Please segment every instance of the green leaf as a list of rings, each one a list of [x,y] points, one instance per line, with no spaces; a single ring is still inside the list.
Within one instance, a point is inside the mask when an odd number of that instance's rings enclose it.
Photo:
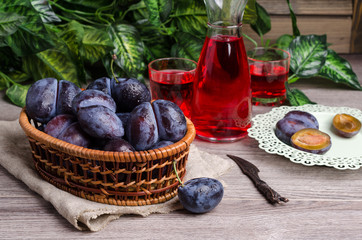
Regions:
[[[32,78],[37,80],[48,77],[53,77],[60,80],[62,79],[70,81],[79,85],[78,76],[78,71],[77,66],[72,60],[66,52],[63,52],[59,49],[48,49],[48,50],[41,52],[31,56],[27,56],[23,58],[23,68],[28,75],[32,76]]]
[[[319,73],[319,76],[332,80],[333,82],[340,83],[344,84],[354,89],[361,90],[362,90],[362,87],[359,82],[357,76],[353,70],[349,62],[343,58],[338,55],[334,50],[330,49],[328,49],[328,53],[325,64],[322,68]]]
[[[293,36],[293,37],[300,36],[300,32],[297,26],[297,20],[291,5],[289,0],[287,0],[288,5],[289,9],[292,22]]]
[[[205,39],[207,28],[207,23],[208,21],[205,6],[203,2],[203,1],[185,0],[181,1],[174,1],[174,13],[169,17],[173,18],[173,24],[175,24],[180,32],[185,32],[190,34],[201,39]]]
[[[12,79],[7,75],[4,73],[0,71],[0,90],[3,90],[10,87],[11,82],[12,84]]]
[[[81,42],[84,36],[84,30],[83,25],[78,22],[74,20],[67,24],[65,29],[61,32],[60,36],[61,38],[69,49],[74,55],[79,56],[79,51],[81,47]]]
[[[264,35],[270,31],[271,29],[271,22],[270,17],[267,11],[260,5],[256,2],[255,4],[257,16],[257,20],[256,20],[255,24],[250,24],[251,28],[260,36]]]
[[[143,2],[145,3],[147,10],[149,14],[149,20],[152,25],[156,26],[160,26],[163,21],[167,20],[172,10],[173,1],[171,0],[144,0]]]
[[[243,18],[243,24],[255,24],[255,23],[257,19],[257,15],[256,8],[255,3],[256,5],[256,0],[248,0],[245,10]]]
[[[12,34],[18,30],[18,26],[19,26],[24,22],[26,18],[23,16],[21,16],[16,13],[1,13],[0,16],[0,37],[5,37]]]
[[[109,33],[115,48],[112,52],[118,57],[115,61],[116,65],[122,69],[126,73],[128,77],[134,77],[138,79],[142,78],[142,75],[146,68],[143,55],[144,47],[143,43],[140,39],[139,33],[135,27],[131,25],[125,24],[120,24],[109,27]]]
[[[31,0],[31,4],[40,15],[41,18],[44,23],[61,22],[61,19],[55,14],[50,5],[47,1],[43,0]]]
[[[91,62],[92,63],[94,63],[98,61],[110,51],[114,49],[114,47],[113,43],[110,38],[108,33],[104,30],[99,29],[95,28],[87,27],[84,30],[84,35],[82,41],[82,46],[80,50],[80,53],[81,57]]]
[[[14,84],[9,88],[7,89],[6,94],[9,99],[16,105],[20,107],[24,107],[27,93],[28,90],[31,85],[26,85]]]
[[[287,50],[290,44],[293,40],[293,36],[292,36],[288,34],[285,34],[281,36],[277,39],[276,44],[277,44],[277,48],[284,49],[282,50]]]
[[[15,13],[22,16],[26,17],[25,21],[20,25],[18,26],[18,30],[14,33],[6,37],[5,41],[9,47],[11,47],[14,53],[18,56],[22,56],[29,55],[35,53],[54,47],[52,40],[50,38],[46,28],[42,21],[40,15],[34,8],[31,4],[29,0],[14,0],[10,3],[5,0],[0,0],[0,12]]]
[[[307,104],[316,104],[316,103],[311,101],[303,92],[297,89],[295,89],[285,88],[287,89],[287,93],[286,95],[289,102],[292,106],[301,106]]]
[[[171,56],[176,57],[180,57],[195,60],[193,61],[198,61],[199,56],[202,48],[203,46],[203,41],[187,33],[180,32],[176,32],[175,36],[177,43],[172,47],[171,52]]]
[[[28,80],[29,80],[30,76],[24,72],[23,72],[16,70],[14,71],[12,71],[8,73],[8,75],[14,82],[19,83],[24,82]]]
[[[324,64],[326,59],[327,54],[327,50],[326,35],[320,35],[322,36],[314,35],[303,35],[295,38],[289,45],[288,50],[291,56],[290,65],[290,69],[296,76],[301,77],[311,77],[317,75]]]

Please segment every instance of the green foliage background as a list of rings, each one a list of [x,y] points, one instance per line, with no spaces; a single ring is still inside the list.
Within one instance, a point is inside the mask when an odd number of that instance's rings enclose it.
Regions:
[[[115,75],[123,77],[133,77],[143,81],[146,75],[147,65],[153,59],[172,56],[188,58],[197,61],[206,35],[207,18],[204,0],[38,0],[0,0],[0,90],[6,90],[6,94],[13,103],[19,106],[24,106],[26,93],[31,83],[42,78],[49,77],[71,81],[80,86],[99,77],[111,76],[110,65],[112,55],[116,54],[115,67]],[[290,7],[293,26],[293,35],[284,35],[278,41],[278,46],[292,51],[291,83],[302,77],[321,76],[347,85],[352,88],[362,90],[355,75],[348,62],[329,49],[325,38],[312,35],[308,37],[300,35],[289,0],[285,3]],[[254,0],[249,0],[244,14],[243,23],[250,24],[261,37],[271,29],[270,18],[266,10]],[[309,101],[306,96],[295,90],[289,92],[288,98],[292,99],[291,104],[303,104]],[[320,61],[320,66],[317,70],[313,63],[307,61],[311,59]],[[318,51],[311,51],[319,40]],[[293,92],[298,92],[295,96]]]

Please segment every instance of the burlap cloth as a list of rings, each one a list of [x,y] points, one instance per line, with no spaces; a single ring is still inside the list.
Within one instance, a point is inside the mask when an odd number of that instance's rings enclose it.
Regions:
[[[165,213],[182,208],[177,197],[170,200],[165,203],[146,206],[132,207],[127,207],[110,205],[93,202],[75,196],[59,189],[40,178],[33,166],[29,143],[17,120],[13,121],[0,121],[0,164],[14,176],[22,181],[31,189],[39,194],[46,200],[50,202],[60,214],[79,230],[85,230],[98,231],[102,229],[111,221],[117,219],[126,214],[133,214],[140,215],[145,217],[152,213]],[[228,170],[232,166],[232,162],[227,160],[200,150],[192,143],[189,155],[187,166],[187,173],[184,180],[186,180],[197,177],[211,177],[216,178],[220,176]]]

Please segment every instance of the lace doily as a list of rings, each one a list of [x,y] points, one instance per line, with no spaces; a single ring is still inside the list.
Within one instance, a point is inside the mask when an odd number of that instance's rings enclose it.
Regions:
[[[302,164],[308,166],[313,166],[315,165],[333,167],[340,170],[351,169],[359,169],[362,164],[362,132],[351,138],[344,138],[334,134],[331,128],[332,120],[335,114],[340,113],[345,113],[353,116],[362,121],[362,111],[358,109],[343,107],[332,107],[320,105],[305,105],[303,106],[294,107],[284,106],[274,108],[268,113],[257,115],[252,119],[253,123],[252,127],[248,129],[248,134],[251,138],[255,138],[259,143],[259,147],[268,153],[281,155],[289,158],[292,162]],[[320,125],[320,130],[329,134],[332,142],[332,146],[330,150],[323,155],[313,154],[298,150],[280,141],[276,136],[274,132],[276,123],[288,112],[294,110],[299,110],[308,112],[314,115],[317,119]]]

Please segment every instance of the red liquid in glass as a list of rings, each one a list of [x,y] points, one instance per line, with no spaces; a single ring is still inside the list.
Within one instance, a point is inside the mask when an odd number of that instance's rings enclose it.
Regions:
[[[189,72],[182,70],[167,69],[152,73],[150,81],[150,84],[152,99],[163,99],[171,101],[177,104],[181,109],[184,113],[186,117],[190,117],[190,106],[192,98],[192,94],[193,86],[194,75]]]
[[[251,116],[251,98],[250,77],[247,58],[242,37],[220,35],[216,35],[211,38],[207,37],[204,44],[199,60],[194,87],[194,96],[191,108],[192,112],[191,117],[199,137],[211,141],[234,141],[239,139],[245,135],[247,130],[250,126]]]
[[[271,66],[266,63],[264,64],[254,65],[250,65],[251,82],[252,94],[253,99],[256,101],[256,105],[258,105],[258,99],[271,99],[271,103],[273,99],[275,99],[278,101],[284,101],[286,92],[285,86],[285,82],[288,78],[288,72],[286,68],[282,66]]]

